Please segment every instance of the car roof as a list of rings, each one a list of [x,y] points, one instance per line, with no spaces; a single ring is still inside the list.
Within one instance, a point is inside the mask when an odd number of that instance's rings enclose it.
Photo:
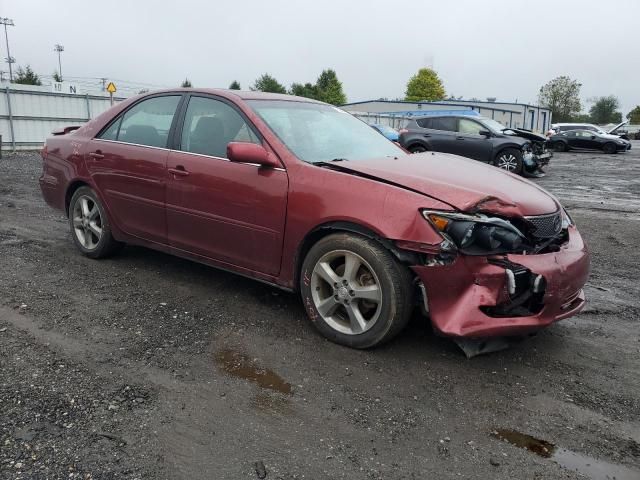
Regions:
[[[177,88],[173,89],[167,89],[148,92],[146,95],[162,93],[202,93],[222,96],[228,98],[236,97],[245,100],[278,100],[313,103],[327,105],[326,103],[312,99],[293,95],[256,91],[233,90],[227,89],[205,88]]]

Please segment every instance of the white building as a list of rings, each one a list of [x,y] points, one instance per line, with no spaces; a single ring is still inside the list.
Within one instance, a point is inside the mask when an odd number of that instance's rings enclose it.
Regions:
[[[444,100],[436,102],[419,102],[374,100],[344,104],[340,108],[360,116],[367,117],[374,121],[379,120],[383,123],[388,123],[397,128],[400,119],[409,116],[415,116],[422,111],[444,111],[452,113],[467,110],[475,110],[483,116],[494,119],[507,127],[516,128],[522,128],[543,133],[549,130],[552,119],[550,110],[539,106],[517,103],[462,100]]]

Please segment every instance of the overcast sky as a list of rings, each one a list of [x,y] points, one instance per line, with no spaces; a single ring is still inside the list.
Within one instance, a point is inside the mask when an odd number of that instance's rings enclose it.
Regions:
[[[31,64],[35,71],[49,76],[58,66],[53,47],[57,42],[64,46],[62,74],[79,77],[105,77],[166,86],[177,85],[187,76],[195,86],[226,87],[236,78],[245,89],[262,73],[269,72],[282,83],[314,81],[324,68],[335,68],[350,101],[403,96],[408,78],[422,66],[433,66],[441,76],[447,93],[466,98],[496,96],[499,100],[535,103],[540,86],[558,75],[568,75],[582,82],[583,109],[587,110],[589,97],[613,94],[620,98],[624,114],[640,102],[640,53],[637,34],[640,29],[640,1],[636,0],[529,0],[455,0],[441,1],[345,0],[227,0],[221,1],[169,0],[0,0],[0,16],[14,19],[16,26],[9,28],[10,49],[18,65]],[[6,55],[5,42],[0,42],[3,59]]]

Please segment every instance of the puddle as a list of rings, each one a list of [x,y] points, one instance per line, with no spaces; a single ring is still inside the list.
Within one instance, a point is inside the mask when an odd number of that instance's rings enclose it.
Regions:
[[[246,355],[227,349],[216,352],[215,360],[219,368],[229,375],[253,382],[263,389],[271,390],[277,392],[287,395],[291,395],[292,391],[291,385],[285,381],[277,374],[271,370],[260,366],[253,360]]]
[[[640,472],[629,468],[590,457],[559,447],[547,441],[509,429],[498,429],[492,432],[492,436],[534,453],[544,458],[549,458],[564,468],[583,474],[594,480],[639,480]]]

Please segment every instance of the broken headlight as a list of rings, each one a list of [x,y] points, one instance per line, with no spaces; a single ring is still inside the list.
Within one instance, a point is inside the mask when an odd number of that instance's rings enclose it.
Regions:
[[[442,212],[425,210],[421,213],[445,239],[455,244],[459,250],[466,254],[473,255],[481,255],[516,252],[524,250],[525,237],[515,226],[503,219],[479,214],[473,215],[451,212]]]

